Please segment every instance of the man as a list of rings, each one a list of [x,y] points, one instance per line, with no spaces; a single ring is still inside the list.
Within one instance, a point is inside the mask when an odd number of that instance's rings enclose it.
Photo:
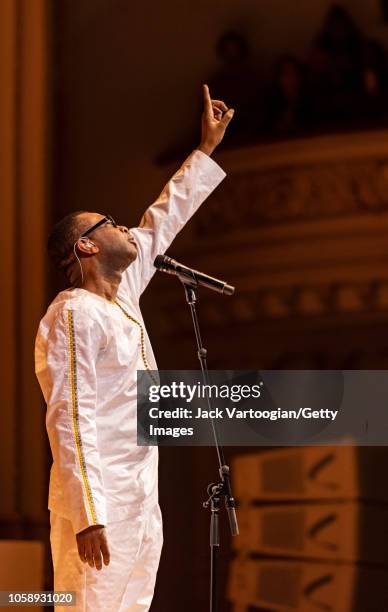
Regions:
[[[77,600],[74,610],[115,612],[148,610],[151,604],[162,544],[162,523],[158,499],[157,471],[158,457],[157,447],[136,447],[136,371],[140,369],[153,370],[157,368],[139,307],[139,298],[154,273],[153,261],[156,255],[165,251],[181,228],[226,174],[209,156],[221,141],[234,111],[218,100],[211,100],[208,88],[203,86],[204,106],[201,143],[167,184],[158,199],[145,213],[138,228],[130,230],[116,224],[112,217],[90,212],[79,212],[69,215],[55,226],[48,243],[49,253],[58,267],[64,269],[72,287],[56,296],[40,324],[36,341],[36,373],[47,404],[46,424],[53,457],[50,479],[49,503],[51,530],[50,536],[54,569],[54,590],[75,591]]]

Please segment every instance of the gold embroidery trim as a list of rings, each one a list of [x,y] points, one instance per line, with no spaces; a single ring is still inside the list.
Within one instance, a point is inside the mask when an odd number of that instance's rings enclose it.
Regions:
[[[79,429],[78,406],[77,379],[76,347],[73,312],[68,309],[67,314],[69,340],[70,358],[71,390],[72,406],[72,417],[74,433],[80,467],[92,518],[93,524],[97,524],[97,520],[92,496],[88,480],[85,460],[83,452],[81,438]]]
[[[116,304],[127,318],[138,326],[140,330],[141,342],[141,350],[142,360],[146,370],[149,376],[155,385],[158,385],[158,381],[155,378],[153,374],[149,364],[146,356],[145,343],[145,336],[144,329],[140,322],[130,315],[124,308],[117,300],[111,301]]]

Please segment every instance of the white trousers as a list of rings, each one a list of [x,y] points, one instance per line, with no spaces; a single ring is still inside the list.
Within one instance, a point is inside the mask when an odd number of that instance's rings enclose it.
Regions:
[[[110,564],[99,570],[80,560],[75,536],[70,521],[52,512],[50,514],[51,533],[50,537],[54,571],[54,591],[76,591],[76,606],[55,606],[55,609],[65,612],[119,612],[148,611],[152,601],[163,540],[162,529],[162,519],[159,504],[145,514],[110,523],[106,525],[107,538],[110,551]]]

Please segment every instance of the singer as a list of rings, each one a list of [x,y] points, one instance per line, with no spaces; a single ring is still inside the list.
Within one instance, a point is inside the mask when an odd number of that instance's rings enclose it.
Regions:
[[[36,373],[47,405],[46,423],[53,459],[50,477],[49,503],[51,531],[50,535],[54,572],[54,590],[59,591],[76,591],[76,604],[71,610],[92,612],[147,611],[151,604],[162,545],[162,521],[158,500],[158,447],[137,447],[136,442],[136,371],[157,369],[156,363],[139,307],[139,299],[155,271],[153,262],[157,254],[164,253],[176,235],[226,175],[210,156],[222,139],[234,112],[223,101],[211,99],[208,87],[203,85],[202,141],[167,184],[154,204],[147,209],[138,227],[130,230],[125,225],[118,225],[110,215],[82,211],[70,214],[55,226],[48,240],[49,255],[58,268],[65,272],[70,287],[56,296],[40,323],[35,346]]]

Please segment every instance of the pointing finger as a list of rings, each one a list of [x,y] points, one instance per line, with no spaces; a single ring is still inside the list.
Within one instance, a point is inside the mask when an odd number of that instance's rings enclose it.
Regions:
[[[211,100],[208,86],[204,83],[203,88],[204,109],[206,115],[209,117],[213,117],[213,113],[212,104]]]

